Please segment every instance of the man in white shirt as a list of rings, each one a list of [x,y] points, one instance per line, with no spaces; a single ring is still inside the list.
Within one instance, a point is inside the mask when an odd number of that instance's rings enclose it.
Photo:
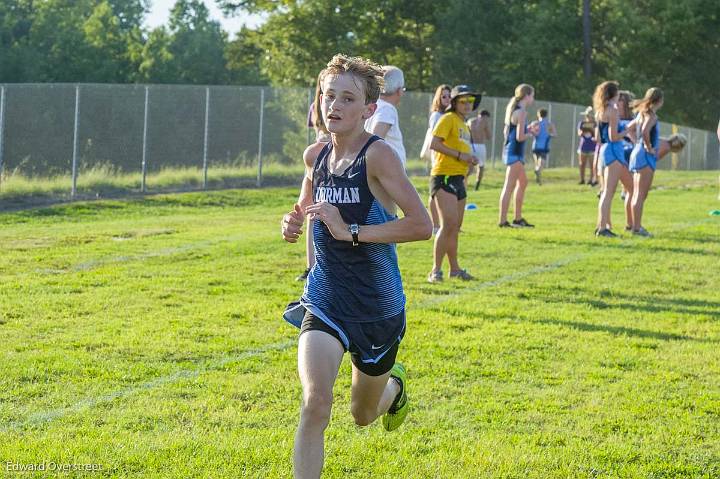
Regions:
[[[404,83],[404,76],[402,70],[394,66],[384,66],[384,86],[380,96],[377,102],[377,108],[374,114],[365,123],[365,130],[382,138],[392,147],[404,166],[406,162],[406,154],[403,142],[402,134],[399,127],[399,118],[396,106],[397,107],[405,90]]]

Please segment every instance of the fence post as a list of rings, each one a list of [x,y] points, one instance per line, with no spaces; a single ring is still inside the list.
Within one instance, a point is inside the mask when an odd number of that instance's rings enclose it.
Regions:
[[[204,131],[203,160],[203,189],[207,189],[207,177],[208,163],[207,159],[208,139],[208,131],[209,109],[210,91],[209,87],[206,87],[206,103],[205,108]]]
[[[258,158],[257,188],[262,186],[262,151],[263,129],[264,107],[264,88],[261,88],[260,103],[259,131]]]
[[[0,89],[0,189],[2,185],[4,170],[3,154],[4,148],[4,128],[5,106],[5,86],[3,85]]]
[[[703,160],[703,170],[707,170],[708,150],[708,132],[706,129],[704,132],[704,139]]]
[[[148,86],[145,86],[144,114],[143,139],[142,166],[141,192],[146,192],[147,158],[147,141],[148,119],[149,88]]]
[[[73,148],[72,167],[72,179],[71,198],[75,198],[77,191],[77,167],[78,145],[78,133],[79,111],[79,103],[80,87],[78,83],[75,89],[75,100],[74,123]]]
[[[552,103],[548,101],[548,121],[552,123]],[[548,152],[548,155],[546,155],[546,163],[544,166],[545,168],[549,168],[551,163],[551,156]],[[549,131],[548,134],[549,136]]]
[[[495,167],[495,140],[496,134],[497,112],[497,98],[494,98],[493,107],[493,126],[491,134],[491,152],[492,164],[493,170]]]
[[[689,129],[688,134],[688,155],[687,166],[687,170],[690,171],[691,167],[690,169],[692,158],[692,129]]]
[[[573,106],[573,120],[571,126],[570,144],[571,152],[570,159],[571,157],[571,168],[575,168],[575,159],[577,151],[575,147],[575,132],[577,121],[578,123],[577,116],[578,112],[577,111],[577,106]]]

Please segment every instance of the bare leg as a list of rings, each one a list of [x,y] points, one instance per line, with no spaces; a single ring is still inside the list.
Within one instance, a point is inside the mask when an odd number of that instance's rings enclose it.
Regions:
[[[591,168],[591,183],[596,184],[599,180],[599,175],[598,171],[599,167],[599,148],[597,145],[593,154],[593,158]]]
[[[543,165],[543,160],[542,156],[535,154],[533,155],[534,159],[534,168],[536,179],[537,184],[540,185],[542,184],[541,176]]]
[[[344,352],[344,348],[336,338],[324,332],[318,331],[309,331],[300,335],[298,347],[298,369],[303,392],[303,397],[299,427],[296,432],[294,450],[294,474],[297,479],[320,478],[324,460],[324,431],[329,423],[333,398],[333,387]]]
[[[351,411],[357,425],[362,426],[368,425],[387,412],[400,390],[400,387],[396,380],[390,378],[390,371],[380,376],[370,376],[361,372],[353,363],[352,370],[352,384]]]
[[[457,201],[458,215],[458,231],[461,231],[465,213],[466,198]]]
[[[507,221],[507,215],[513,191],[515,188],[519,172],[517,168],[513,168],[518,162],[506,168],[506,173],[505,182],[500,196],[499,207],[499,223],[501,224]]]
[[[515,189],[515,206],[514,219],[519,221],[522,217],[522,209],[524,200],[524,196],[525,192],[528,182],[523,163],[518,162],[511,167],[517,167],[518,171],[516,188]]]
[[[484,175],[484,166],[478,166],[478,170],[477,172],[475,190],[478,190]]]
[[[626,216],[626,225],[632,228],[633,221],[632,200],[634,191],[632,174],[630,172],[627,167],[623,166],[619,175],[619,179],[622,184],[625,194],[624,204]]]
[[[585,181],[586,159],[587,157],[582,153],[580,153],[579,158],[579,165],[578,165],[580,177],[580,183],[583,184],[585,183]]]
[[[437,204],[440,217],[440,229],[435,237],[434,250],[434,263],[433,272],[441,271],[443,259],[447,255],[450,265],[451,271],[455,271],[460,269],[458,264],[457,257],[459,224],[458,211],[458,201],[456,196],[443,190],[438,190],[435,196],[435,200]]]
[[[613,196],[616,190],[618,181],[623,169],[627,169],[617,161],[615,161],[605,169],[605,187],[602,192],[598,207],[598,215],[597,230],[604,230],[610,223],[610,213]]]
[[[645,199],[646,199],[654,176],[654,171],[649,167],[645,167],[638,171],[634,175],[634,185],[635,189],[632,201],[632,227],[633,231],[639,231],[642,226],[642,217]]]
[[[432,219],[433,229],[439,228],[440,224],[440,221],[436,203],[433,196],[430,196],[428,202],[431,215]]]

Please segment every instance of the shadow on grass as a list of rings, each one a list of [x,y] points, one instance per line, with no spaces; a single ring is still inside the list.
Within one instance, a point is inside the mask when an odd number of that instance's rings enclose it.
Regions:
[[[531,321],[535,323],[547,324],[571,328],[583,331],[609,333],[618,336],[629,336],[667,341],[688,341],[710,343],[718,343],[718,340],[697,338],[685,335],[633,328],[621,326],[613,326],[602,324],[595,324],[576,321],[569,321],[553,319],[540,319]]]
[[[655,253],[669,253],[707,256],[710,257],[716,254],[713,250],[694,248],[672,247],[659,245],[655,240],[644,238],[637,238],[627,235],[618,239],[602,239],[593,237],[588,241],[549,239],[544,242],[547,244],[552,244],[568,248],[576,248],[580,245],[584,245],[590,247],[600,247],[610,249],[627,251],[633,249]],[[708,241],[703,244],[713,243],[717,243]]]
[[[557,287],[555,292],[562,293],[557,297],[545,297],[544,301],[550,303],[589,305],[597,309],[623,309],[636,312],[665,313],[673,313],[693,315],[704,314],[720,320],[720,302],[696,299],[633,295],[619,292],[613,292],[606,295],[601,294],[601,297],[607,296],[607,300],[589,297],[586,291],[576,288],[569,288]]]

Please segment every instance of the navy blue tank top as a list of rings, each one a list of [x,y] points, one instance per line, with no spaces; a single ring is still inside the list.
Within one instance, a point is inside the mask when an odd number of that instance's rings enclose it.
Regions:
[[[518,141],[516,132],[518,125],[512,123],[512,118],[508,127],[508,133],[505,139],[504,150],[505,148],[505,155],[510,158],[524,158],[524,149],[525,141]],[[526,133],[527,131],[527,119],[525,123],[522,127]],[[517,106],[513,112],[518,110],[522,107]]]
[[[319,309],[330,318],[353,322],[372,322],[392,317],[400,313],[405,307],[405,299],[398,264],[395,244],[361,243],[354,247],[350,241],[340,241],[333,238],[325,224],[319,220],[314,222],[314,240],[316,263],[309,273],[301,303],[306,307],[311,306]],[[369,146],[381,138],[373,135],[363,147],[355,159],[341,175],[329,172],[327,162],[333,147],[331,142],[323,148],[314,165],[312,179],[312,191],[314,203],[325,201],[337,207],[344,221],[348,224],[369,225],[380,224],[397,219],[395,215],[390,214],[374,196],[370,190],[367,178],[366,153]]]

